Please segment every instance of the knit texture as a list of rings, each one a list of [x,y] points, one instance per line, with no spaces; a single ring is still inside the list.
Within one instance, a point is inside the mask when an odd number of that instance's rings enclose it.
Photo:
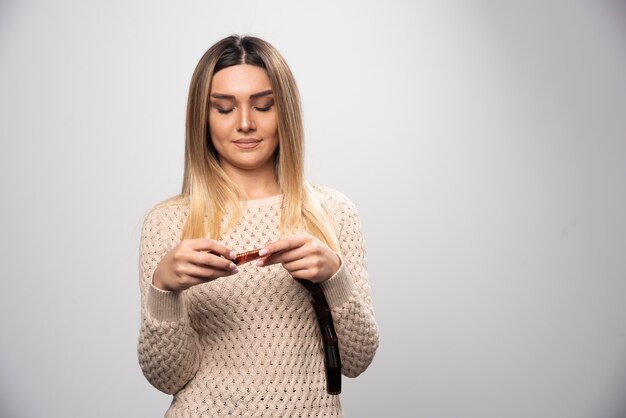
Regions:
[[[252,263],[239,266],[239,273],[177,292],[160,291],[151,284],[153,274],[163,255],[180,241],[182,228],[188,215],[188,205],[167,202],[154,208],[145,217],[140,249],[141,325],[138,346],[139,363],[148,381],[162,392],[175,395],[165,417],[342,417],[339,395],[327,395],[322,341],[308,292],[280,265],[257,267]],[[374,317],[366,269],[360,223],[355,207],[345,196],[333,190],[319,188],[319,193],[333,211],[337,226],[342,264],[338,272],[322,285],[332,311],[339,342],[343,374],[353,378],[363,372],[371,362],[378,345],[378,330]],[[278,240],[281,196],[244,202],[243,219],[221,241],[236,253],[263,247],[267,242]]]

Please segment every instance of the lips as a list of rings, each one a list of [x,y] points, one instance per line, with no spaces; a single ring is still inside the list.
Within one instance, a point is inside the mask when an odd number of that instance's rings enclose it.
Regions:
[[[261,141],[261,139],[251,138],[241,138],[234,141],[233,142],[235,145],[241,148],[247,149],[256,147]]]

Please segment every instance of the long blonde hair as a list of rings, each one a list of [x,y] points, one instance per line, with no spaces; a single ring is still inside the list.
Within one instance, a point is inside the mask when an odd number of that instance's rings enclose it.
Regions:
[[[182,239],[205,237],[220,239],[223,233],[222,222],[227,214],[229,221],[225,226],[226,230],[233,228],[241,217],[240,196],[237,187],[220,166],[218,155],[212,144],[208,122],[209,97],[212,77],[221,69],[240,64],[254,65],[265,70],[272,86],[277,116],[277,134],[279,143],[275,160],[275,172],[283,197],[280,224],[281,235],[304,229],[334,249],[339,249],[331,213],[312,186],[306,180],[304,174],[304,134],[299,93],[293,76],[286,62],[277,50],[269,43],[257,37],[232,35],[221,40],[208,49],[199,61],[191,79],[187,108],[184,180],[180,197],[190,203],[189,215],[182,234]]]

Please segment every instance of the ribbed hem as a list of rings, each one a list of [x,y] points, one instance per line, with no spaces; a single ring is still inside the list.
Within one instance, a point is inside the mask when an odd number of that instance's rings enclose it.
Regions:
[[[149,314],[154,318],[160,321],[179,321],[185,314],[184,303],[181,292],[173,292],[161,290],[152,285],[151,285],[148,292],[148,299],[147,304]]]
[[[321,283],[321,287],[324,292],[330,308],[341,306],[343,304],[348,301],[354,290],[354,283],[343,259],[341,259],[341,265],[338,271],[329,279]]]

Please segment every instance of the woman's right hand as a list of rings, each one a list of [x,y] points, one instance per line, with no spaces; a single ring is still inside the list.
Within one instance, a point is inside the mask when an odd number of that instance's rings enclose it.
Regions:
[[[238,272],[236,265],[232,261],[237,254],[213,239],[200,239],[189,239],[181,241],[178,245],[167,252],[157,266],[153,276],[153,285],[160,290],[169,291],[180,291],[196,285],[214,280],[220,277],[231,275]]]

